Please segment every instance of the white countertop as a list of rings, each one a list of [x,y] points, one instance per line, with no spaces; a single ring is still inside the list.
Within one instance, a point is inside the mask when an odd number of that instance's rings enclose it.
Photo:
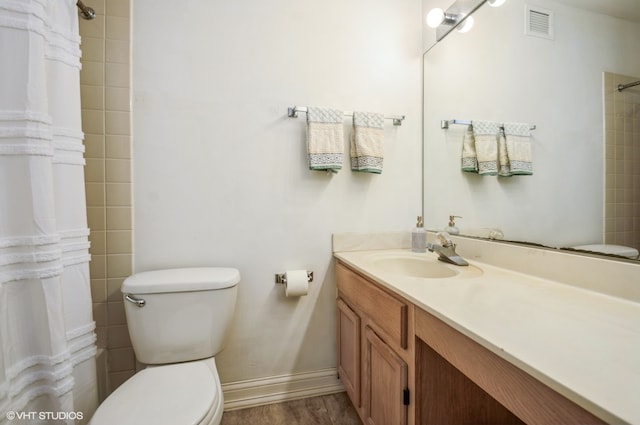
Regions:
[[[432,314],[491,351],[512,363],[595,415],[610,423],[640,424],[640,304],[633,301],[501,268],[476,261],[468,261],[484,272],[479,276],[428,279],[414,278],[388,272],[371,266],[371,254],[396,254],[438,257],[435,253],[415,254],[406,250],[386,250],[335,252],[334,256],[351,267]]]

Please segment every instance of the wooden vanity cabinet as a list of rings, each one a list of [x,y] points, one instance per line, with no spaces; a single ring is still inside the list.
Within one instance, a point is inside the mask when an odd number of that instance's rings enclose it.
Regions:
[[[412,375],[413,351],[408,349],[414,345],[409,341],[409,316],[412,311],[411,305],[339,263],[336,268],[338,292],[337,345],[338,373],[352,402],[364,424],[369,425],[405,425],[414,422],[408,422],[410,398],[409,382]]]
[[[606,423],[517,367],[461,333],[439,319],[337,261],[336,269],[338,295],[337,334],[337,358],[339,376],[364,425],[494,425],[498,424],[571,425],[602,425]]]
[[[519,368],[461,333],[434,316],[420,309],[416,309],[415,320],[416,350],[416,383],[419,402],[416,407],[416,423],[422,424],[455,425],[471,424],[475,425],[518,424],[543,425],[607,425],[605,422]]]

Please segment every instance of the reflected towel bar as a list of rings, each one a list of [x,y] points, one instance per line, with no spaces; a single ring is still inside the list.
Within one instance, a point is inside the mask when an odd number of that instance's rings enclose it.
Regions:
[[[468,125],[472,125],[472,122],[469,120],[463,120],[454,119],[450,120],[441,120],[441,129],[448,129],[450,124]],[[531,125],[530,130],[534,130],[536,129],[536,125]],[[501,125],[500,128],[504,128]]]
[[[288,117],[292,118],[296,118],[298,117],[297,113],[300,112],[307,113],[307,107],[301,106],[288,107]],[[385,115],[384,118],[393,120],[393,125],[398,126],[402,125],[402,121],[405,119],[405,115],[388,115],[390,116]],[[353,116],[353,111],[344,111],[344,116]]]

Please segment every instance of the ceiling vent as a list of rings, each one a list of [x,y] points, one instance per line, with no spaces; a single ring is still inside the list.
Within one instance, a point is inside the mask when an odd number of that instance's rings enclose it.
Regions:
[[[535,6],[525,5],[525,33],[526,35],[550,39],[554,39],[554,20],[553,11]]]

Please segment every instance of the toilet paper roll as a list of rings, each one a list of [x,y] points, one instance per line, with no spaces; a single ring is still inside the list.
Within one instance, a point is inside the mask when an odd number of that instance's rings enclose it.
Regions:
[[[288,297],[294,297],[306,295],[308,294],[308,288],[309,284],[306,270],[292,270],[285,272],[286,283],[285,284],[285,295]]]

